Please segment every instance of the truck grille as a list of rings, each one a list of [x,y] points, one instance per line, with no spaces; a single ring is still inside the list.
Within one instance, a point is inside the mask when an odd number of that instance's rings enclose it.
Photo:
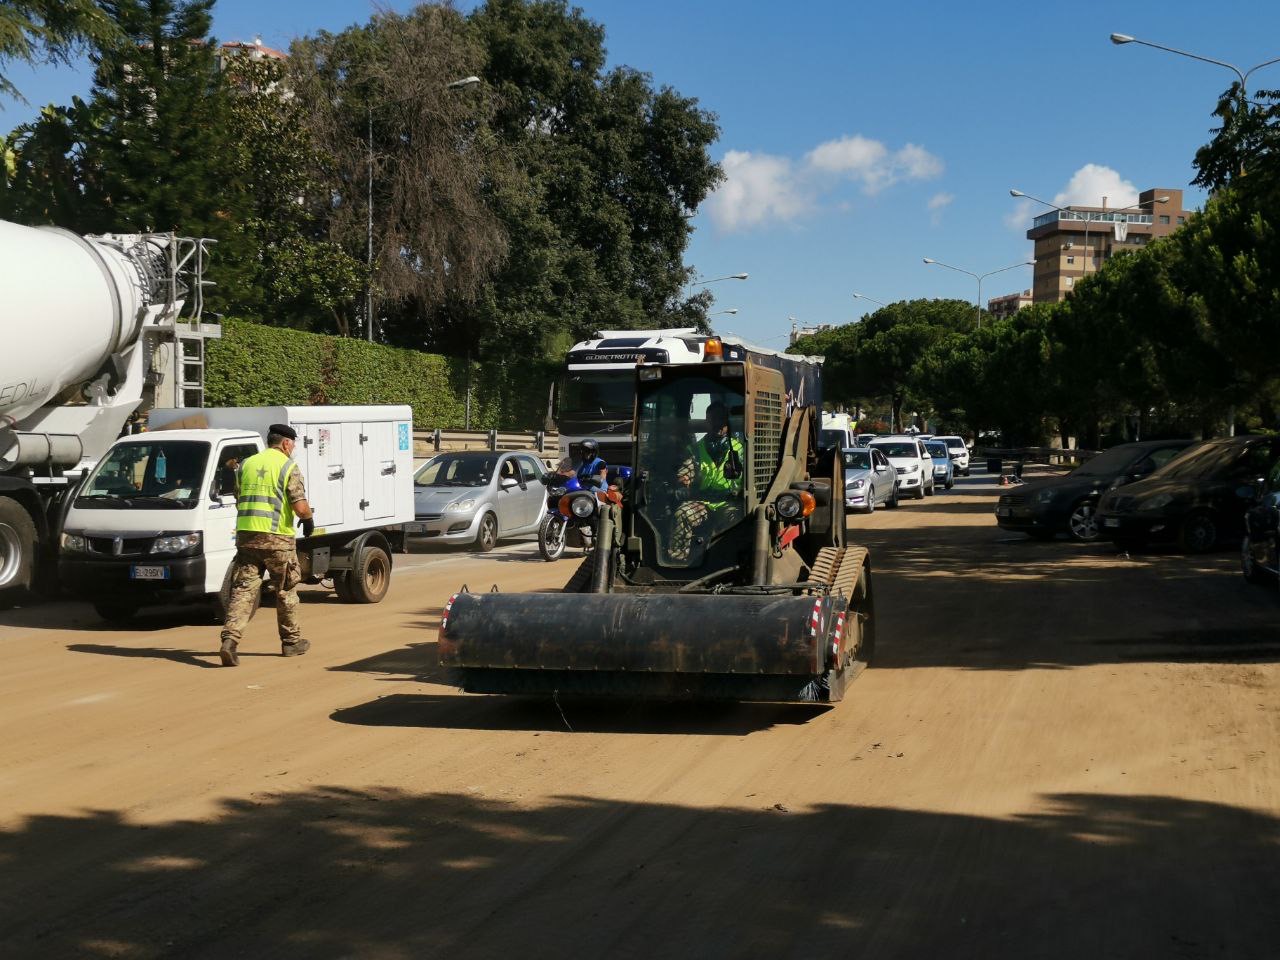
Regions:
[[[148,553],[155,539],[151,537],[139,538],[120,538],[96,536],[92,536],[87,538],[91,552],[106,556],[116,556],[131,557],[142,556]]]

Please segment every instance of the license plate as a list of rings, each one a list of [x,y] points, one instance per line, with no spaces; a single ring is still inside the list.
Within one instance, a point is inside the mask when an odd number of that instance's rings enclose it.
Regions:
[[[167,580],[169,577],[169,571],[167,567],[163,566],[153,566],[133,565],[131,568],[131,579],[136,580]]]
[[[1109,528],[1118,528],[1120,525],[1120,519],[1115,517],[1103,518],[1103,526]]]
[[[997,507],[996,514],[999,517],[1012,517],[1012,509],[1009,507]]]
[[[405,533],[426,533],[428,528],[426,523],[416,522],[408,522],[403,525]]]

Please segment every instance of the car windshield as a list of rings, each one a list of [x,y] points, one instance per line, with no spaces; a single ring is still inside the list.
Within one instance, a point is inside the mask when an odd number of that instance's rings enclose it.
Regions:
[[[945,459],[949,459],[948,449],[946,444],[938,442],[927,442],[926,447],[930,453],[934,458]]]
[[[739,524],[745,516],[745,481],[750,452],[744,437],[744,402],[742,393],[727,382],[699,374],[679,376],[650,383],[641,399],[637,429],[637,471],[643,480],[636,503],[637,520],[651,531],[657,543],[659,565],[683,569],[698,566],[718,535]]]
[[[946,441],[946,446],[949,451],[954,452],[965,452],[967,448],[964,442],[961,438],[948,438]]]
[[[415,487],[478,487],[487,485],[492,477],[497,464],[498,454],[487,453],[483,454],[444,454],[430,460],[417,471],[414,478]]]
[[[866,470],[871,468],[871,456],[869,451],[863,449],[861,450],[849,450],[843,451],[843,461],[846,470]]]
[[[1138,448],[1131,445],[1125,444],[1107,450],[1090,459],[1071,472],[1070,476],[1081,477],[1093,476],[1106,477],[1113,476],[1123,471],[1135,458]]]
[[[191,508],[198,502],[210,448],[208,442],[184,440],[163,441],[153,435],[146,440],[123,442],[116,445],[93,472],[77,497],[76,507],[133,507],[150,509]]]
[[[1265,473],[1267,447],[1256,445],[1247,448],[1236,443],[1224,442],[1202,444],[1174,459],[1151,475],[1164,478],[1199,479],[1221,479],[1238,474],[1242,476],[1250,472],[1249,468],[1253,466],[1254,472]]]
[[[871,445],[880,450],[887,456],[903,458],[910,457],[919,458],[918,447],[914,441],[905,441],[903,442],[876,442]]]

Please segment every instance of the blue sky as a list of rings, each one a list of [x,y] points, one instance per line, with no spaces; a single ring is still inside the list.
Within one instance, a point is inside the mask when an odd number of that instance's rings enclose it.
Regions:
[[[791,315],[804,324],[849,322],[876,307],[853,292],[884,301],[916,297],[976,297],[972,279],[920,261],[928,256],[980,274],[1030,257],[1024,233],[1035,210],[1009,197],[1011,186],[1058,202],[1132,203],[1132,191],[1154,186],[1187,189],[1187,207],[1200,207],[1204,196],[1189,188],[1194,150],[1208,139],[1216,97],[1233,79],[1227,70],[1133,44],[1117,48],[1107,38],[1116,31],[1247,67],[1280,55],[1280,3],[1193,3],[1183,0],[1038,4],[1002,2],[811,2],[790,5],[752,0],[587,0],[578,5],[606,27],[610,61],[644,70],[718,114],[723,132],[712,153],[729,169],[729,181],[699,213],[687,260],[706,278],[747,271],[751,279],[713,284],[718,309],[739,308],[738,315],[715,318],[718,330],[783,343]],[[375,6],[365,0],[219,0],[214,31],[223,40],[253,40],[284,48],[294,36],[365,21]],[[0,104],[0,127],[6,130],[31,116],[42,102],[63,102],[89,88],[85,71],[47,68],[12,73],[32,105]],[[987,279],[983,298],[1030,286],[1029,267]],[[1279,63],[1256,73],[1251,88],[1280,88]],[[396,0],[384,5],[403,11],[413,4]]]

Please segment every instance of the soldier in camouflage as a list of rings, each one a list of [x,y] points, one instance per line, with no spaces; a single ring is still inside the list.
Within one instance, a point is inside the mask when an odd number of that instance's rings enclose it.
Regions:
[[[220,656],[224,666],[239,666],[237,648],[245,627],[260,599],[264,570],[276,587],[277,624],[284,657],[305,654],[311,645],[302,638],[297,619],[297,586],[301,579],[293,523],[295,515],[300,521],[304,536],[310,536],[314,528],[313,514],[307,501],[303,476],[292,458],[297,433],[286,424],[274,424],[269,427],[267,449],[245,460],[237,469],[237,551],[231,571],[231,594],[222,631]]]

